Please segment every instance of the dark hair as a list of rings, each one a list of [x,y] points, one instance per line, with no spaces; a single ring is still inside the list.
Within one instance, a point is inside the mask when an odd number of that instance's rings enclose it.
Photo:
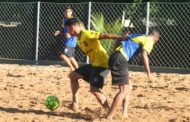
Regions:
[[[70,9],[72,11],[74,10],[70,7],[72,6],[68,6],[63,10],[65,11]]]
[[[150,31],[149,34],[160,34],[160,32],[156,29],[154,29]]]
[[[122,33],[126,34],[127,32],[128,34],[132,33],[130,28],[123,28],[122,31]]]
[[[79,24],[80,26],[80,20],[76,18],[71,18],[70,20],[69,18],[65,24],[67,26],[69,26]]]

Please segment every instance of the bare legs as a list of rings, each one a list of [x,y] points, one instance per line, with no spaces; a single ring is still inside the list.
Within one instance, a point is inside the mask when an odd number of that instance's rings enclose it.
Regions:
[[[63,61],[64,60],[69,67],[71,71],[73,71],[78,68],[78,65],[75,59],[73,58],[75,57],[69,57],[63,54],[61,54],[60,57]]]
[[[73,71],[72,71],[69,76],[70,80],[72,95],[72,108],[74,111],[78,111],[78,98],[79,88],[79,84],[78,80],[82,78],[83,78],[83,76]]]
[[[129,90],[124,100],[123,101],[122,106],[123,118],[127,118],[128,116],[128,111],[129,99],[132,89],[132,84],[129,84]]]
[[[129,104],[129,99],[130,91],[132,90],[132,86],[130,83],[129,85],[125,84],[121,84],[117,87],[119,87],[119,91],[116,95],[111,106],[111,108],[109,112],[108,113],[106,118],[110,120],[112,119],[115,112],[116,112],[116,108],[120,105],[122,104],[123,112],[123,116],[125,119],[128,115],[127,112],[128,102]]]
[[[79,88],[79,84],[78,80],[83,78],[83,76],[73,71],[74,72],[71,72],[69,76],[70,78],[71,85],[72,95],[73,96],[72,99],[72,108],[74,111],[78,111],[78,98]],[[104,94],[97,88],[95,88],[91,86],[90,89],[91,93],[96,97],[98,101],[105,109],[106,110],[108,111],[109,110],[109,106],[106,98]]]
[[[69,57],[69,58],[75,69],[77,69],[79,67],[77,62],[74,57]]]
[[[109,105],[107,100],[105,96],[100,90],[101,89],[96,88],[92,86],[90,88],[92,94],[96,97],[98,101],[106,111],[109,111]]]

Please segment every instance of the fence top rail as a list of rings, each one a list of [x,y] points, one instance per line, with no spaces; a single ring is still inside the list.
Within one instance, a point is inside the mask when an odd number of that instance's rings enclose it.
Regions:
[[[70,2],[72,3],[67,2],[63,3],[57,2],[45,2],[37,1],[35,2],[0,2],[1,5],[1,3],[6,4],[21,4],[34,3],[41,2],[39,3],[44,3],[59,4],[86,4],[90,2],[86,2],[74,3]],[[139,2],[129,3],[125,2],[121,3],[105,2],[92,2],[90,3],[99,4],[142,4],[149,3],[147,2]],[[190,4],[190,2],[149,2],[150,3],[165,4]]]
[[[46,3],[49,4],[47,3],[54,4],[86,4],[90,2],[86,2],[76,3],[68,3],[64,2],[66,3],[62,3],[50,2],[45,2],[37,1],[35,2],[0,2],[1,5],[1,3],[6,4],[21,4],[34,3],[38,3],[38,2],[42,3]]]
[[[90,3],[104,4],[142,4],[151,3],[155,3],[160,4],[158,3],[163,4],[190,4],[190,2],[141,2],[127,3],[128,2],[123,3],[119,3],[105,2],[92,2]]]
[[[22,4],[35,3],[36,4],[38,2],[0,2],[0,4]]]

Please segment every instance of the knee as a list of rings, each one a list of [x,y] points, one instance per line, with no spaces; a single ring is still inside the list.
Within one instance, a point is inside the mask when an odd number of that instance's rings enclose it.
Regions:
[[[129,92],[131,92],[133,88],[133,86],[130,82],[129,87]]]
[[[91,87],[90,90],[90,92],[94,95],[98,94],[96,93],[100,91],[99,90],[98,88]]]
[[[77,78],[74,71],[72,71],[69,75],[69,77],[71,81],[75,81],[79,79]]]
[[[122,88],[120,88],[119,95],[123,97],[125,97],[129,92],[129,85],[127,85]]]
[[[91,93],[96,96],[96,91],[92,90],[90,90]]]
[[[124,91],[119,91],[119,95],[124,98],[125,98],[125,97],[127,94],[128,93],[127,90],[122,90]]]
[[[60,57],[61,60],[64,60],[65,56],[62,52],[59,57]]]

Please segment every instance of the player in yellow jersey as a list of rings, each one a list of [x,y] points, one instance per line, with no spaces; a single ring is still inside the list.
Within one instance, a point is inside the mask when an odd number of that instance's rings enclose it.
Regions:
[[[160,35],[158,31],[155,30],[151,32],[150,35],[138,34],[130,34],[128,35],[128,39],[119,41],[120,43],[116,49],[116,51],[110,56],[109,63],[109,67],[111,71],[112,79],[112,83],[113,85],[117,85],[119,87],[119,91],[116,95],[114,99],[110,109],[108,113],[106,118],[110,120],[112,119],[116,111],[116,109],[121,103],[122,105],[123,115],[124,119],[128,117],[127,110],[129,102],[129,95],[132,89],[132,86],[129,81],[128,76],[128,62],[136,56],[140,54],[141,54],[142,60],[143,63],[146,71],[147,71],[147,75],[150,80],[151,80],[151,74],[149,64],[149,60],[148,56],[151,52],[155,43],[159,40]]]
[[[69,19],[66,24],[67,27],[71,36],[75,36],[79,38],[77,44],[80,49],[89,57],[90,64],[85,65],[81,67],[70,73],[69,77],[70,77],[71,82],[71,86],[73,98],[72,109],[76,111],[78,111],[78,96],[79,84],[78,79],[83,79],[89,83],[90,83],[90,90],[95,96],[100,104],[107,110],[109,110],[109,106],[107,100],[105,96],[101,91],[102,88],[104,84],[104,79],[108,73],[108,61],[109,57],[106,51],[102,46],[100,42],[101,39],[117,39],[121,40],[126,38],[115,34],[107,34],[89,30],[83,30],[80,26],[79,22],[77,19],[73,18],[74,19]]]

